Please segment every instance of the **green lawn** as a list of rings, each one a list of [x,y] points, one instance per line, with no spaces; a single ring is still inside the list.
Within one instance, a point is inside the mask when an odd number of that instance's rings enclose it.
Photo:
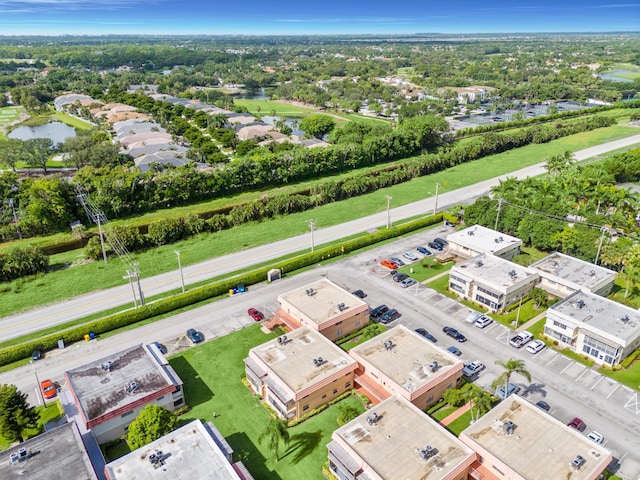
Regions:
[[[81,120],[66,113],[62,112],[55,112],[52,116],[52,118],[60,121],[68,125],[80,130],[90,130],[97,127],[86,121]]]
[[[234,99],[234,104],[247,108],[252,114],[265,115],[271,115],[271,111],[275,111],[275,116],[297,117],[302,118],[319,113],[317,109],[311,107],[307,108],[283,102],[264,100]]]
[[[337,427],[338,404],[290,429],[291,440],[288,449],[282,449],[280,462],[276,462],[274,456],[258,439],[270,417],[258,399],[254,397],[241,381],[244,374],[243,360],[251,348],[276,337],[279,333],[265,334],[260,330],[260,325],[256,324],[187,351],[170,359],[170,363],[184,382],[185,399],[191,410],[179,419],[184,423],[198,418],[204,421],[212,421],[225,437],[234,450],[234,460],[241,459],[255,478],[266,479],[291,479],[295,478],[322,479],[321,469],[327,458],[326,444],[330,441],[331,434]],[[344,401],[364,409],[357,398],[350,397]]]
[[[398,269],[400,272],[408,274],[414,279],[419,282],[423,282],[435,276],[449,271],[455,264],[455,262],[449,262],[445,264],[435,263],[430,267],[423,266],[421,262],[417,262],[411,265],[406,265]]]
[[[471,411],[467,411],[448,425],[447,424],[447,429],[453,433],[456,437],[471,424]]]

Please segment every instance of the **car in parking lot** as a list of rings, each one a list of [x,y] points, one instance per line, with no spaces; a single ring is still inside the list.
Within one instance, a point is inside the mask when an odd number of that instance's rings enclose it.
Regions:
[[[445,240],[441,238],[436,238],[432,241],[436,244],[440,245],[442,249],[448,245],[448,241]]]
[[[186,334],[189,339],[190,339],[192,343],[196,344],[202,342],[203,338],[202,334],[194,329],[189,329]]]
[[[402,288],[406,288],[411,286],[417,283],[415,280],[409,277],[407,278],[405,278],[400,284],[400,285]]]
[[[462,372],[464,376],[468,378],[472,378],[479,374],[481,371],[485,369],[485,365],[479,361],[476,360],[468,364],[464,365]]]
[[[394,263],[399,266],[404,266],[405,264],[405,262],[401,259],[397,257],[390,257],[389,260],[390,260]]]
[[[373,319],[377,319],[380,317],[389,310],[389,308],[385,303],[374,308],[370,313],[370,317]]]
[[[457,356],[461,356],[462,354],[462,353],[458,348],[454,346],[451,346],[447,348],[447,351]]]
[[[400,282],[404,280],[409,277],[409,275],[405,273],[397,272],[397,273],[393,275],[393,280],[396,282]]]
[[[428,249],[422,246],[420,246],[416,248],[417,251],[422,254],[427,256],[432,254]]]
[[[576,417],[575,416],[567,425],[570,427],[582,432],[586,429],[586,425],[580,418]]]
[[[587,438],[594,442],[598,444],[602,444],[604,440],[604,436],[600,433],[596,431],[591,431],[587,436]]]
[[[434,250],[441,251],[443,250],[442,246],[433,242],[429,242],[427,246]]]
[[[425,329],[423,328],[419,328],[415,330],[416,332],[417,333],[426,338],[432,342],[436,343],[437,341],[438,340]]]
[[[506,391],[506,396],[505,393],[505,386],[502,386],[499,390],[497,394],[497,395],[500,399],[504,399],[510,396],[510,395],[519,393],[521,389],[519,386],[511,383],[509,383],[507,388]]]
[[[443,328],[443,332],[447,334],[449,336],[462,343],[467,341],[466,337],[461,333],[455,329],[447,326]]]
[[[57,391],[54,384],[53,383],[50,379],[46,379],[41,381],[41,386],[40,384],[42,394],[45,399],[51,399],[57,396]]]
[[[41,359],[42,358],[42,354],[41,350],[37,349],[33,351],[31,357],[33,361],[37,361]]]
[[[418,259],[418,257],[414,254],[412,252],[408,252],[408,251],[403,253],[403,257],[411,261],[417,261]]]
[[[383,324],[387,324],[393,321],[401,316],[401,314],[395,309],[391,309],[386,312],[380,317],[380,322]]]
[[[474,323],[475,326],[479,328],[484,328],[491,324],[493,321],[490,317],[483,315],[477,319]]]
[[[543,401],[537,401],[535,405],[541,409],[548,412],[550,410],[550,406],[547,402]]]
[[[157,342],[153,342],[153,345],[164,355],[166,355],[168,352],[167,347],[159,342],[155,341]]]
[[[515,336],[511,338],[509,342],[511,346],[516,348],[520,348],[533,339],[533,335],[527,331],[522,331]]]
[[[465,322],[473,324],[479,318],[483,316],[482,312],[473,311],[465,317]]]
[[[356,290],[352,292],[352,294],[357,297],[362,299],[366,297],[367,297],[367,295],[363,290],[359,289]]]
[[[535,354],[539,352],[545,348],[546,344],[541,340],[535,340],[528,345],[527,344],[526,350],[530,353]]]
[[[249,308],[248,310],[248,314],[253,320],[258,322],[264,319],[264,314],[255,308]]]
[[[380,261],[380,263],[381,265],[392,270],[397,270],[398,266],[396,263],[389,259],[384,259]]]

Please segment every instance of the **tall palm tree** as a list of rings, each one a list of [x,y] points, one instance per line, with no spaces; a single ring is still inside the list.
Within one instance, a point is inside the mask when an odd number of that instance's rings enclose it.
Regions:
[[[531,379],[531,375],[526,368],[524,360],[512,358],[506,361],[495,361],[495,364],[503,367],[505,371],[501,375],[496,378],[492,384],[492,387],[496,390],[502,386],[505,386],[505,395],[507,392],[511,375],[515,373],[524,376],[530,383]]]
[[[284,420],[277,418],[272,418],[268,423],[264,431],[260,434],[259,441],[267,440],[267,448],[275,454],[277,463],[279,459],[279,446],[281,441],[287,446],[290,440],[287,424]]]
[[[491,409],[491,400],[488,394],[480,388],[470,388],[466,393],[465,400],[472,403],[471,411],[472,423],[477,420]]]

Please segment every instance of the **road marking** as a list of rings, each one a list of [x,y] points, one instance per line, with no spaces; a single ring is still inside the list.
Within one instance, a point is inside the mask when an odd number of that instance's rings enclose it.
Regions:
[[[557,352],[556,356],[551,359],[545,366],[549,366],[552,362],[560,356],[559,352],[558,354]]]
[[[637,415],[640,414],[640,403],[638,400],[638,394],[634,393],[630,398],[625,405],[625,408],[633,412]]]
[[[570,362],[560,373],[562,374],[563,373],[575,363],[576,362]]]
[[[613,393],[620,387],[620,384],[616,384],[614,388],[607,397],[608,398],[610,398]]]
[[[602,375],[600,375],[600,377],[591,388],[592,392],[594,390],[599,383],[603,380],[604,376]]]
[[[574,381],[575,382],[579,381],[579,380],[590,370],[585,367],[583,371]]]

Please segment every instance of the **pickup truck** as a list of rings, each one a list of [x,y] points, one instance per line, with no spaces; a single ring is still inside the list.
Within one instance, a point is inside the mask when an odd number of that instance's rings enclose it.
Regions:
[[[510,345],[516,348],[520,348],[533,339],[533,335],[528,331],[524,331],[519,333],[515,336],[509,340]]]

